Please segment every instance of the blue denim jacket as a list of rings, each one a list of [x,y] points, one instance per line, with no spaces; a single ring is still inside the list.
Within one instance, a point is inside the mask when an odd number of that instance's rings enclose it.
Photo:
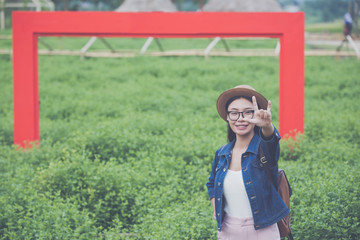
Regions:
[[[281,138],[276,128],[272,137],[268,140],[263,139],[261,135],[261,128],[258,132],[256,131],[245,153],[242,154],[241,161],[242,171],[244,183],[251,207],[254,223],[254,228],[257,230],[271,225],[277,222],[284,217],[289,214],[289,210],[281,198],[276,189],[268,178],[265,168],[259,159],[258,150],[260,146],[268,162],[273,179],[277,179],[279,152],[280,152],[279,141]],[[212,169],[207,186],[210,199],[215,198],[215,208],[218,230],[221,231],[222,222],[224,218],[224,208],[223,185],[224,179],[231,161],[232,150],[236,140],[234,140],[216,151],[214,160],[212,164]]]

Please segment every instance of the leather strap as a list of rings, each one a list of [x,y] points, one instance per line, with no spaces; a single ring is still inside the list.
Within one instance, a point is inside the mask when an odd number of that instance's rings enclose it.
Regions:
[[[260,146],[259,145],[258,154],[259,152],[260,161],[263,165],[265,168],[267,175],[275,189],[277,189],[277,184],[275,184],[275,182],[271,175],[270,169],[267,161],[265,155],[264,155],[262,150]]]
[[[258,153],[260,158],[260,162],[262,163],[265,168],[267,175],[275,189],[277,189],[277,185],[275,183],[274,179],[272,178],[269,166],[265,156],[263,153],[262,149],[261,148],[259,144],[259,146]],[[293,236],[290,228],[290,231],[287,237],[288,237],[289,240],[294,240]]]

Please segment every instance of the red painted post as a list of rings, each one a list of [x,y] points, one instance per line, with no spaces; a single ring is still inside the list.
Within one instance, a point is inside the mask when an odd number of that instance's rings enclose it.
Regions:
[[[174,13],[163,13],[159,12],[147,13],[86,12],[13,12],[13,61],[14,83],[14,144],[26,147],[29,142],[40,142],[39,125],[39,103],[37,57],[37,36],[78,36],[135,37],[180,38],[247,37],[265,37],[280,38],[281,43],[280,64],[280,85],[279,89],[280,101],[279,119],[280,125],[280,134],[294,136],[298,132],[303,132],[304,114],[304,13],[211,13],[207,12],[193,13],[178,12]]]
[[[280,39],[281,50],[280,53],[279,75],[280,79],[279,90],[279,123],[280,135],[286,138],[289,137],[294,137],[298,132],[303,133],[304,129],[304,64],[304,15],[296,15],[292,22],[289,22],[283,34]]]
[[[14,80],[13,83],[14,119],[14,143],[23,147],[32,147],[28,144],[39,141],[40,137],[39,132],[39,104],[37,58],[37,37],[30,29],[18,22],[14,22],[13,27],[13,52],[13,76]]]

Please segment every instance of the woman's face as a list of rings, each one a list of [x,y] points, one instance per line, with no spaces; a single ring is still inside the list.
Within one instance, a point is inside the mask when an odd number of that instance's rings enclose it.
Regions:
[[[227,115],[227,120],[229,123],[229,125],[232,130],[236,135],[241,136],[247,136],[253,134],[255,124],[244,121],[243,117],[252,118],[251,113],[253,113],[254,109],[252,102],[244,98],[239,98],[230,103],[228,107],[227,111],[232,113]],[[236,121],[236,114],[238,114],[239,117]],[[240,112],[244,113],[239,116],[239,112]],[[232,115],[231,120],[229,116],[229,115]]]

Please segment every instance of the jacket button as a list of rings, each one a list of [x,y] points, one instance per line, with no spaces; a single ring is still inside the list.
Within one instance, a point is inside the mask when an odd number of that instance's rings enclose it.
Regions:
[[[251,199],[255,199],[256,197],[257,196],[252,196]]]
[[[220,202],[221,199],[220,198],[216,199]]]
[[[225,172],[226,170],[224,167],[223,171]]]
[[[220,213],[217,213],[217,216],[220,216]]]
[[[218,186],[221,186],[221,182],[218,182]]]
[[[259,213],[258,209],[257,211],[254,211],[254,214],[258,214]]]

